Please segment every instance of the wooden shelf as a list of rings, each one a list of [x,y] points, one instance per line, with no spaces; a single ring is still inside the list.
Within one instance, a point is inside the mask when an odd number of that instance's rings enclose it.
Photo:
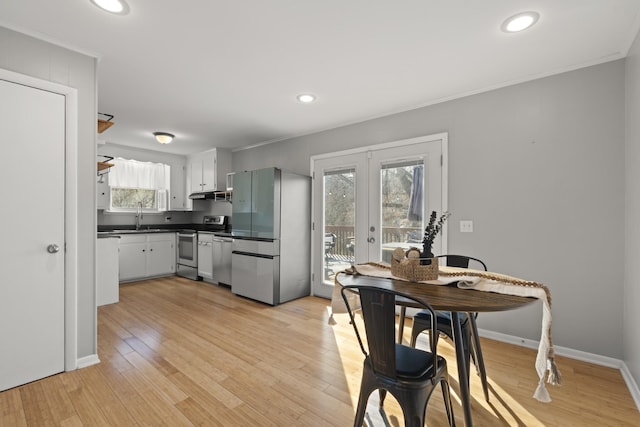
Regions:
[[[114,166],[114,165],[109,163],[103,162],[97,162],[97,168],[98,172],[109,168]]]
[[[106,120],[98,119],[98,133],[100,134],[102,133],[116,123],[114,122],[108,121]]]

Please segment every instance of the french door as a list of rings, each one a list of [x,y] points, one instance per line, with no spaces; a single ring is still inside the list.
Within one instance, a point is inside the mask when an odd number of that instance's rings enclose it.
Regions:
[[[446,209],[446,160],[447,134],[439,134],[374,146],[359,150],[353,150],[312,157],[311,162],[313,177],[313,222],[312,251],[313,291],[314,295],[330,298],[332,292],[335,274],[355,263],[389,261],[394,248],[420,247],[425,226],[431,211],[442,212]],[[446,249],[446,228],[434,244],[434,253],[443,253]]]

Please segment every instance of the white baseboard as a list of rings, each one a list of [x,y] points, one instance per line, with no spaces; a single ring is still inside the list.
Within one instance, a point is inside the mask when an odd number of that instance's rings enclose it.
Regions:
[[[624,380],[630,392],[638,410],[640,411],[640,389],[624,361],[617,359],[560,346],[554,345],[554,354],[602,366],[619,369]],[[532,340],[510,335],[482,329],[478,329],[478,333],[482,337],[537,350],[539,345],[539,341]]]
[[[640,412],[640,390],[637,383],[631,374],[625,362],[623,362],[620,370],[624,380],[635,402],[637,407]]]
[[[87,356],[77,359],[76,363],[76,367],[77,369],[81,369],[90,366],[100,363],[100,362],[99,358],[97,354]]]

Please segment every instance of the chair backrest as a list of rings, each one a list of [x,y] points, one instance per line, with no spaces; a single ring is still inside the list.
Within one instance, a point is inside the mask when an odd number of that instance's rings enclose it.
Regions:
[[[464,268],[472,268],[478,270],[482,270],[487,271],[487,267],[485,263],[479,259],[473,257],[462,255],[458,255],[449,254],[445,255],[440,255],[436,258],[445,258],[445,265],[453,267]]]
[[[335,247],[337,238],[336,234],[332,233],[325,233],[324,241],[325,249],[325,250],[329,249],[333,249]]]
[[[396,291],[370,286],[363,286],[354,285],[344,287],[341,292],[346,305],[358,340],[363,353],[370,358],[374,372],[393,378],[397,378],[396,359],[396,347],[395,317],[396,297],[415,302],[422,308],[430,311],[434,319],[436,314],[432,307],[426,302]],[[354,313],[349,303],[348,292],[356,292],[359,296],[361,309],[364,322],[368,352],[365,347],[357,326]],[[435,368],[433,372],[437,372],[436,345],[432,342],[431,351],[434,355]],[[437,322],[432,322],[430,334],[437,334]]]

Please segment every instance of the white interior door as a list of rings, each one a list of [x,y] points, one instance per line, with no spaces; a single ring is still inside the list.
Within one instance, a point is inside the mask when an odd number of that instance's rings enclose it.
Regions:
[[[365,150],[337,153],[312,159],[313,182],[313,219],[314,227],[312,239],[313,294],[329,298],[332,292],[335,274],[355,263],[363,263],[371,261],[390,261],[390,253],[397,247],[420,246],[423,233],[431,211],[441,212],[446,209],[446,158],[446,133],[370,147]],[[434,253],[444,253],[447,239],[442,237],[435,242]]]
[[[0,173],[3,204],[3,244],[0,248],[4,276],[0,284],[0,391],[63,371],[65,367],[65,309],[64,302],[65,228],[65,96],[4,80],[0,80],[0,124],[4,150],[4,158]]]

